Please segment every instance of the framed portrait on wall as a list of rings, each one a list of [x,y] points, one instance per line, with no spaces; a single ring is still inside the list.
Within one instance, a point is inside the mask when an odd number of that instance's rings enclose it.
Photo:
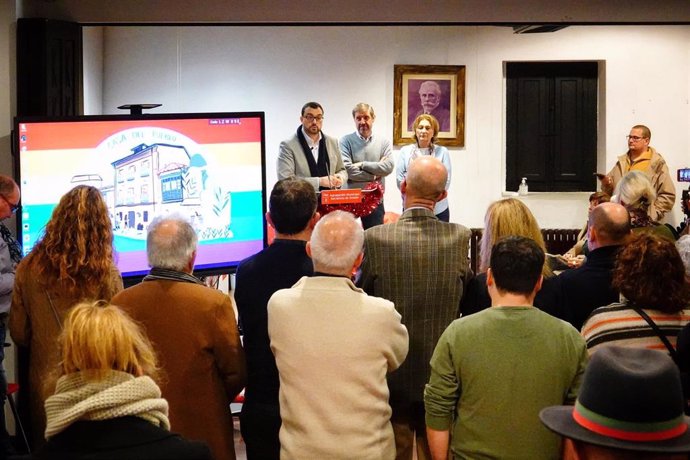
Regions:
[[[433,115],[439,123],[438,144],[448,146],[464,146],[465,84],[465,66],[456,66],[394,65],[394,144],[398,145],[412,143],[414,134],[413,125],[416,118],[420,115],[425,113]]]

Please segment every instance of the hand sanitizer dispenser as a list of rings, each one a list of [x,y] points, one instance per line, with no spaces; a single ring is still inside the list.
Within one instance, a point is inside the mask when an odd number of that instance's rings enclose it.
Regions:
[[[524,196],[528,194],[528,190],[527,179],[523,177],[519,186],[518,193],[520,196]]]

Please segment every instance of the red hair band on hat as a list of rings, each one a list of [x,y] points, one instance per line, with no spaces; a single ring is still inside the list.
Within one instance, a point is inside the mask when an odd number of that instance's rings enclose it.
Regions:
[[[638,441],[643,442],[668,440],[682,435],[687,429],[687,425],[682,414],[678,417],[667,421],[642,423],[627,422],[607,417],[594,413],[583,406],[577,401],[572,414],[574,420],[583,427],[595,433],[605,436],[628,441]]]

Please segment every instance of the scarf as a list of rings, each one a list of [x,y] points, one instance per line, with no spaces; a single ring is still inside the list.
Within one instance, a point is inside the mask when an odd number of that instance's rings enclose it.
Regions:
[[[169,269],[153,267],[147,276],[143,278],[143,281],[150,281],[163,280],[184,282],[205,285],[202,281],[190,274]]]
[[[10,255],[12,262],[16,265],[21,261],[22,257],[21,251],[21,247],[17,241],[12,235],[10,231],[4,224],[5,223],[0,223],[0,236],[7,245]]]
[[[297,128],[297,135],[298,139],[308,163],[311,177],[317,177],[328,176],[330,168],[328,152],[325,141],[325,137],[322,133],[319,143],[319,151],[318,162],[315,162],[310,148],[302,131],[302,126]],[[325,188],[320,188],[321,190]]]
[[[155,382],[148,376],[136,377],[126,372],[112,371],[101,380],[87,380],[82,372],[73,373],[62,376],[57,382],[55,394],[46,399],[45,406],[47,421],[45,435],[47,439],[59,433],[75,422],[81,420],[93,421],[113,419],[128,416],[136,416],[166,430],[170,429],[167,401],[161,397],[161,391]]]

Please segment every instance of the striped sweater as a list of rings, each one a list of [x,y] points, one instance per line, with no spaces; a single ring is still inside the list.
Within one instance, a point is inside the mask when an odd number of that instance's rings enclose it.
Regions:
[[[630,347],[640,347],[666,351],[666,347],[648,323],[636,312],[625,303],[613,303],[613,304],[595,309],[583,325],[581,332],[586,341],[590,356],[598,347],[606,345],[616,345]],[[675,347],[677,335],[684,325],[690,321],[690,310],[686,309],[676,313],[665,313],[658,310],[648,309],[643,309],[667,337],[671,344]]]

